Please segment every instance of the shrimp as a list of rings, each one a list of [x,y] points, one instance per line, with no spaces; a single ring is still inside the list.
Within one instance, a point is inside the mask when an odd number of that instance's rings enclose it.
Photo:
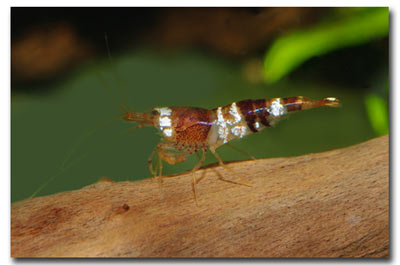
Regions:
[[[234,173],[229,167],[224,164],[221,158],[216,151],[217,148],[233,140],[242,138],[252,133],[257,133],[265,128],[273,125],[282,118],[291,113],[303,110],[325,106],[331,107],[335,107],[339,106],[339,99],[332,97],[328,97],[321,100],[316,100],[300,96],[295,97],[251,100],[244,100],[210,110],[194,107],[156,107],[147,112],[142,113],[125,111],[125,114],[122,116],[125,121],[137,123],[137,127],[152,126],[158,129],[163,138],[161,142],[155,147],[148,160],[149,169],[154,177],[158,177],[161,185],[162,172],[162,160],[172,165],[184,161],[188,155],[201,151],[202,153],[198,162],[191,171],[192,179],[192,189],[194,194],[194,198],[197,205],[196,184],[195,171],[199,169],[204,161],[207,150],[210,150],[213,155],[217,158],[219,165]],[[153,169],[153,157],[157,154],[158,158],[158,169]]]

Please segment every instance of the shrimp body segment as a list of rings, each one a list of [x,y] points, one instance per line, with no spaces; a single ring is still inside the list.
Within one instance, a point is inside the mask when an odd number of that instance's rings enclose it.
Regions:
[[[295,97],[251,100],[244,100],[210,110],[193,107],[157,107],[146,113],[127,112],[124,116],[124,120],[132,122],[137,122],[139,126],[153,126],[157,128],[163,137],[162,141],[155,149],[149,159],[149,163],[150,171],[155,175],[161,177],[161,161],[159,161],[159,172],[157,173],[152,167],[153,156],[157,153],[159,159],[167,162],[170,164],[174,164],[184,161],[187,155],[194,153],[200,150],[203,150],[203,155],[198,164],[194,167],[193,172],[199,168],[203,162],[206,151],[209,150],[216,156],[220,164],[223,165],[222,161],[215,150],[220,146],[227,143],[232,140],[242,138],[252,133],[256,133],[267,127],[272,126],[283,117],[291,113],[302,110],[320,107],[324,106],[335,107],[339,106],[339,100],[335,98],[331,97],[320,100],[315,100],[305,97],[299,96]],[[195,195],[195,179],[193,179],[193,190]]]

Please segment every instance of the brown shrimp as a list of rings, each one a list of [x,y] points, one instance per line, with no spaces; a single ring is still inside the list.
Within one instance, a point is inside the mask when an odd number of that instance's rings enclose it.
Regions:
[[[202,150],[202,154],[199,161],[192,170],[192,187],[195,199],[197,204],[195,171],[200,168],[205,159],[206,151],[210,150],[213,155],[217,158],[220,165],[231,172],[234,173],[230,168],[225,165],[215,150],[220,146],[227,143],[232,140],[244,137],[249,134],[258,132],[267,127],[269,127],[288,114],[302,110],[324,106],[335,107],[339,106],[339,99],[332,97],[328,97],[321,100],[315,100],[305,97],[300,96],[296,97],[250,100],[239,101],[223,107],[219,107],[211,110],[193,107],[156,107],[147,113],[126,112],[122,119],[131,122],[137,122],[139,127],[146,126],[152,126],[157,128],[163,137],[163,141],[158,144],[150,156],[148,162],[149,168],[154,177],[158,177],[161,184],[161,177],[162,161],[165,161],[172,165],[184,161],[188,155]],[[158,167],[158,172],[153,167],[153,158],[156,153],[159,160]]]

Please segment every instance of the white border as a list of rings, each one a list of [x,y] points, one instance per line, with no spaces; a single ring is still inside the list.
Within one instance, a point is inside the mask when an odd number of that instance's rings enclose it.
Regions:
[[[3,144],[1,150],[1,162],[3,171],[2,178],[4,185],[1,185],[2,190],[1,194],[2,198],[1,208],[3,213],[8,213],[0,218],[2,231],[1,242],[1,264],[8,264],[14,261],[10,257],[10,7],[13,6],[319,6],[323,7],[332,6],[389,6],[390,8],[391,67],[391,132],[391,207],[391,242],[390,246],[391,262],[395,261],[400,250],[399,246],[396,242],[398,238],[398,230],[395,225],[395,220],[397,220],[398,200],[395,192],[399,190],[399,181],[396,181],[397,174],[395,165],[398,165],[400,161],[396,155],[399,145],[397,140],[398,124],[395,117],[400,117],[399,108],[399,93],[396,92],[396,76],[400,75],[397,68],[398,56],[395,47],[398,46],[398,20],[396,16],[398,9],[399,1],[394,0],[390,1],[342,0],[316,1],[289,1],[277,0],[261,1],[257,0],[237,1],[218,1],[212,0],[190,1],[168,1],[164,0],[152,1],[125,1],[121,0],[105,1],[101,0],[91,1],[74,0],[64,1],[34,1],[20,0],[18,1],[1,1],[0,26],[2,30],[1,55],[2,72],[1,77],[2,85],[0,90],[2,102],[1,107],[1,112],[2,124],[5,125],[1,131]],[[322,264],[326,262],[339,264],[344,260],[313,260],[312,263]],[[64,260],[63,264],[82,263],[85,261],[69,260]],[[51,264],[57,262],[54,260],[46,260],[45,263]],[[107,263],[116,263],[119,261],[107,260],[103,261]],[[280,264],[293,263],[289,261],[278,261]],[[360,260],[346,260],[344,262],[356,262]],[[266,260],[269,263],[277,260]],[[374,260],[377,262],[385,262],[381,260]],[[43,260],[39,260],[38,263],[43,263]]]

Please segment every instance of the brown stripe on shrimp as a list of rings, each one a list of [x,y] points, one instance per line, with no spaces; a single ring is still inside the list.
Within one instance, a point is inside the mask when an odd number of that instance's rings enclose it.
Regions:
[[[281,100],[282,104],[286,107],[287,111],[287,112],[291,112],[300,111],[302,108],[303,97],[299,97],[301,96],[297,97],[292,97],[284,98]]]
[[[257,114],[255,112],[255,107],[253,103],[255,101],[251,100],[244,100],[236,103],[237,107],[239,108],[242,115],[244,116],[247,123],[247,125],[252,132],[258,132],[257,128],[255,127],[260,127],[256,125]],[[265,100],[263,100],[264,102],[265,104]]]
[[[261,122],[261,124],[267,127],[270,127],[271,125],[268,120],[269,116],[269,112],[268,112],[266,107],[267,103],[265,99],[260,99],[262,100],[254,100],[253,103],[258,120],[254,125],[256,128],[257,129],[261,127],[261,125],[257,122]]]

